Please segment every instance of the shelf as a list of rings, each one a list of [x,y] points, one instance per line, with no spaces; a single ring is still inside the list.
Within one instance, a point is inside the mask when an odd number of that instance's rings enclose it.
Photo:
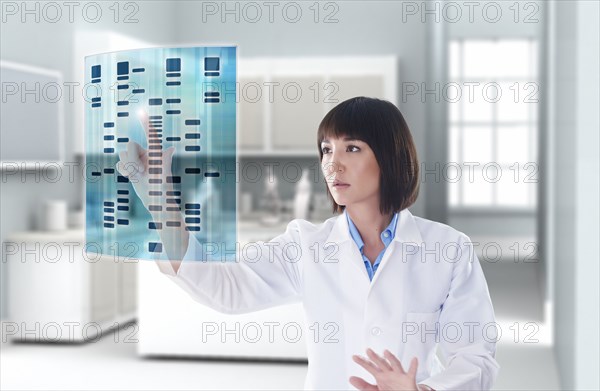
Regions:
[[[292,156],[297,157],[303,157],[319,159],[319,154],[315,147],[315,150],[276,150],[248,150],[238,151],[238,156],[241,157],[288,157]]]

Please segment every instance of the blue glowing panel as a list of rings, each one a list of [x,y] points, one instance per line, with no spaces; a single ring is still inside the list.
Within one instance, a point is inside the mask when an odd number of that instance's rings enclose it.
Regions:
[[[236,47],[188,47],[132,50],[101,54],[86,57],[85,137],[86,155],[86,252],[126,258],[167,260],[167,250],[161,240],[162,235],[181,230],[195,236],[199,243],[211,243],[211,254],[203,253],[197,260],[235,261],[236,220]],[[116,168],[122,152],[127,152],[130,144],[136,142],[143,151],[147,170],[144,175],[147,207],[142,202],[134,184],[136,179],[125,176]],[[164,164],[163,152],[173,147],[174,151],[170,173]],[[144,126],[140,113],[147,113],[147,121]],[[181,214],[180,220],[172,218],[174,212]]]
[[[181,59],[179,58],[168,58],[166,61],[166,71],[169,72],[179,72],[181,69]]]
[[[92,79],[99,78],[101,77],[101,69],[100,65],[96,65],[91,67],[92,76]]]
[[[126,62],[118,62],[117,65],[117,74],[120,75],[127,75],[129,72],[129,62],[125,61]]]
[[[219,71],[219,58],[217,57],[208,57],[206,58],[205,59],[205,70],[208,71]]]
[[[205,71],[204,75],[208,77],[216,77],[220,76],[220,61],[219,57],[206,57],[204,60],[204,67]]]

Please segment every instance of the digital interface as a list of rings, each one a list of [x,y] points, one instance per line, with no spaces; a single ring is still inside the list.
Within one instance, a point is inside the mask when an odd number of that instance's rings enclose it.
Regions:
[[[154,48],[107,53],[85,57],[85,68],[86,228],[86,252],[137,259],[169,259],[160,241],[166,230],[182,230],[191,233],[202,243],[203,253],[197,260],[233,260],[235,256],[236,228],[236,47],[189,47],[185,48]],[[144,205],[129,178],[118,172],[119,152],[126,151],[129,141],[134,141],[148,152],[148,206]],[[171,175],[164,177],[161,167],[163,152],[174,146]],[[166,215],[181,212],[185,227],[176,221],[157,221],[156,216]],[[171,190],[164,192],[164,180]],[[167,201],[152,204],[154,198]]]

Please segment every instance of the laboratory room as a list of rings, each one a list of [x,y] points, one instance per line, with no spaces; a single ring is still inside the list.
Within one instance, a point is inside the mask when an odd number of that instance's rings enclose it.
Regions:
[[[15,390],[600,390],[600,247],[600,113],[600,1],[196,1],[1,1],[0,37],[0,219],[0,389]]]

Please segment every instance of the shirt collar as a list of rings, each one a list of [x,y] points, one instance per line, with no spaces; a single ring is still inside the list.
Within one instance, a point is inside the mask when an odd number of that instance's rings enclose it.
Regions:
[[[380,235],[380,237],[386,246],[393,240],[395,236],[396,228],[398,217],[398,213],[394,213],[394,214],[390,223],[384,230]],[[346,213],[347,222],[349,227],[350,235],[357,245],[362,254],[362,251],[364,246],[364,242],[361,237],[361,236],[352,220],[351,219],[348,213]]]
[[[394,240],[402,244],[411,244],[420,247],[424,245],[420,230],[417,224],[417,217],[413,216],[411,212],[406,208],[399,212],[398,211],[397,228],[395,234]],[[345,246],[347,242],[352,242],[352,238],[349,231],[348,219],[342,215],[337,215],[327,220],[332,222],[330,230],[325,241],[327,243],[336,243],[341,246]],[[343,213],[347,215],[347,211],[345,209]]]

